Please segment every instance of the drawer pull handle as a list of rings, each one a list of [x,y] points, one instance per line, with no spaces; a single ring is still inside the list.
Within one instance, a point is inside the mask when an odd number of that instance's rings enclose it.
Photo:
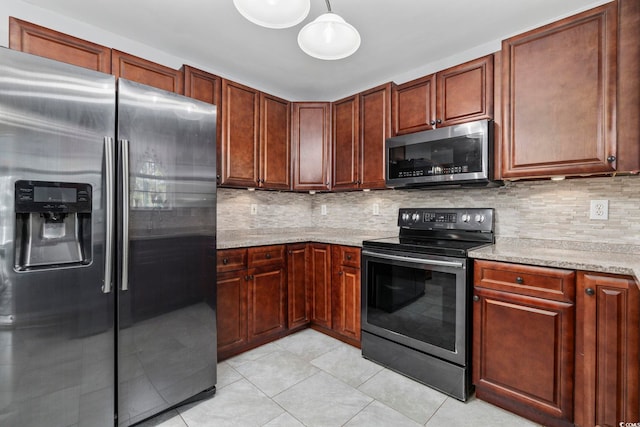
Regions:
[[[229,261],[228,258],[223,258],[222,262],[223,262],[224,265],[227,265]]]
[[[476,302],[478,302],[480,300],[479,296],[475,295],[473,297],[473,301]]]
[[[595,294],[595,290],[592,288],[586,288],[585,291],[586,294],[590,296],[596,295]]]
[[[272,254],[268,253],[265,255],[266,259],[271,259],[271,255]]]
[[[515,280],[517,284],[522,284],[524,283],[524,279],[521,277],[516,277],[516,279]]]
[[[351,260],[352,258],[353,257],[349,254],[345,257],[347,257],[347,260]]]

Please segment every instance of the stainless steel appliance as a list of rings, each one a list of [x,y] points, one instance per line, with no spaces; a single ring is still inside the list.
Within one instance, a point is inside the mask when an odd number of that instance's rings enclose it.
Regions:
[[[481,120],[473,122],[403,135],[387,139],[385,144],[386,154],[386,186],[391,187],[413,187],[454,186],[464,187],[481,186],[495,186],[503,183],[494,180],[493,153],[493,121]]]
[[[468,250],[494,243],[493,209],[400,209],[398,223],[400,230],[398,236],[362,242],[362,352],[363,356],[424,383],[464,402],[471,394],[471,306],[473,261],[467,257]]]
[[[216,378],[215,274],[215,173],[215,106],[131,82],[100,73],[2,48],[0,61],[0,426],[89,426],[130,425],[190,399],[214,394]]]

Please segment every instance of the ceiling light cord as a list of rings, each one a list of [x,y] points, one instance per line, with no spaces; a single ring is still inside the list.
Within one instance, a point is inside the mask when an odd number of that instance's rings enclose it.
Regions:
[[[332,12],[331,6],[329,0],[325,0],[327,7],[329,13],[333,13]]]

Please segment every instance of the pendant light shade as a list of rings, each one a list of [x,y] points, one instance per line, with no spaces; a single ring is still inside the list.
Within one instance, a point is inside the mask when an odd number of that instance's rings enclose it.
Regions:
[[[310,0],[233,0],[236,9],[248,20],[258,25],[269,28],[279,29],[291,27],[299,23],[307,17],[310,9]]]
[[[340,16],[331,12],[329,12],[321,15],[313,21],[303,27],[298,35],[298,43],[301,49],[310,56],[320,59],[327,60],[335,60],[344,58],[349,56],[356,52],[360,46],[361,40],[359,33],[353,26],[349,24]]]

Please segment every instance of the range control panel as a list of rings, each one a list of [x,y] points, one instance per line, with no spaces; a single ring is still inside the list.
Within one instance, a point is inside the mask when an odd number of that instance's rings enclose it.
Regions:
[[[399,211],[398,222],[398,226],[406,228],[427,230],[444,229],[474,231],[485,231],[489,232],[493,231],[494,217],[494,212],[493,208],[475,208],[461,209],[431,208],[401,208]]]

